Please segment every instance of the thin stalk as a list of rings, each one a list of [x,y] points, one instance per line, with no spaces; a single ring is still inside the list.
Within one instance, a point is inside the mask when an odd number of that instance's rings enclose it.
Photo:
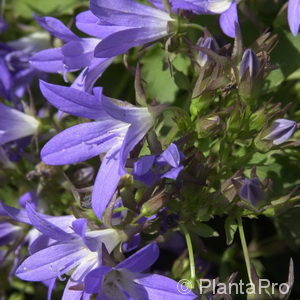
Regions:
[[[244,257],[247,270],[247,272],[250,284],[251,283],[253,283],[251,275],[251,267],[249,254],[247,245],[244,231],[242,222],[242,218],[240,217],[237,218],[238,224],[238,226],[240,238],[242,246],[243,252]]]
[[[180,27],[183,28],[192,28],[197,29],[201,31],[204,31],[205,30],[204,27],[198,24],[192,23],[188,23],[184,24],[180,24]]]
[[[196,279],[195,265],[195,261],[194,256],[192,243],[190,235],[188,231],[185,226],[186,225],[181,224],[181,226],[180,226],[185,236],[187,246],[188,250],[190,267],[191,281],[191,285],[192,289],[195,287]]]

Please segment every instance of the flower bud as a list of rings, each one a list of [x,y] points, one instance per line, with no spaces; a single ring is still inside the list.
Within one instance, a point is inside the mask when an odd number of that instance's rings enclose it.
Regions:
[[[146,217],[150,217],[151,216],[157,212],[164,206],[167,201],[169,197],[168,193],[167,193],[164,191],[162,191],[162,192],[150,199],[142,205],[141,210],[141,214]]]
[[[243,55],[242,60],[240,66],[240,78],[242,78],[248,70],[250,77],[250,78],[254,78],[258,74],[260,66],[260,65],[255,53],[250,49],[246,49]]]
[[[241,184],[242,184],[239,191],[239,196],[243,199],[248,201],[254,205],[255,207],[264,197],[264,192],[263,192],[261,183],[257,177],[249,179],[246,178],[241,180]]]
[[[262,75],[260,63],[255,53],[250,49],[246,49],[243,55],[239,70],[240,76],[239,89],[239,93],[243,100],[247,101],[252,98],[256,98],[260,89],[261,84],[262,80]]]
[[[264,152],[268,151],[275,145],[279,145],[283,143],[289,139],[297,129],[297,123],[293,121],[285,119],[278,119],[274,121],[272,125],[267,127],[263,130],[260,133],[255,139],[254,142],[257,149]]]
[[[219,116],[211,116],[209,117],[200,118],[196,125],[197,132],[203,137],[206,137],[216,132],[219,127],[220,129],[221,121],[221,120]]]
[[[216,41],[213,37],[205,37],[207,38],[200,37],[200,38],[197,42],[197,46],[209,49],[215,52],[217,52],[219,51],[219,47]],[[210,59],[207,54],[203,53],[200,49],[199,53],[198,60],[201,67],[203,67],[208,63]]]
[[[279,119],[275,120],[271,127],[269,129],[269,134],[267,134],[264,138],[264,139],[269,140],[275,145],[279,145],[283,143],[289,139],[297,129],[297,123],[294,121],[289,120],[285,119]]]

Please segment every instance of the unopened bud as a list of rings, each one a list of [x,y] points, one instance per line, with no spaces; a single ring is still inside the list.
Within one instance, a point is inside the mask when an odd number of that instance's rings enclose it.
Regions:
[[[200,37],[200,38],[197,42],[197,46],[209,49],[215,52],[217,52],[219,51],[219,47],[216,41],[213,37],[205,37],[207,38]],[[205,66],[209,61],[209,56],[201,51],[200,49],[199,53],[198,60],[201,67]]]
[[[152,198],[143,204],[141,208],[141,214],[146,217],[150,217],[151,216],[160,210],[165,204],[169,198],[169,194],[165,191],[162,191],[162,192]]]

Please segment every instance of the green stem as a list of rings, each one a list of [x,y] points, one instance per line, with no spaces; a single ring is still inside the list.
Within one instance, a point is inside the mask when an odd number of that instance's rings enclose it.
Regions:
[[[254,283],[252,282],[251,271],[251,267],[249,255],[248,249],[247,245],[244,231],[242,222],[242,218],[240,217],[237,218],[238,224],[238,226],[240,238],[242,246],[243,252],[244,257],[247,270],[247,272],[249,280],[250,283]]]
[[[186,225],[181,224],[181,226],[180,226],[185,236],[187,246],[188,250],[189,257],[190,269],[191,278],[192,290],[195,286],[196,278],[195,265],[195,261],[194,256],[192,243],[190,235],[188,231],[185,226]]]
[[[180,24],[180,27],[183,28],[192,28],[197,29],[201,31],[204,31],[205,30],[204,27],[201,26],[201,25],[193,23],[187,23],[185,24]]]

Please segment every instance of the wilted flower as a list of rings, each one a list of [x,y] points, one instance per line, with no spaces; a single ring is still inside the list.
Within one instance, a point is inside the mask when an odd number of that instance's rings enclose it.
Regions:
[[[300,0],[289,0],[288,5],[288,22],[292,33],[295,37],[298,33],[300,28]]]
[[[297,123],[294,121],[289,120],[285,119],[278,119],[273,122],[272,126],[268,129],[268,134],[262,139],[273,141],[271,142],[275,145],[279,145],[283,143],[289,139],[297,129]]]
[[[27,136],[34,135],[37,131],[39,123],[35,118],[29,115],[10,107],[0,103],[0,112],[1,116],[0,121],[0,146],[8,142],[16,140]]]

